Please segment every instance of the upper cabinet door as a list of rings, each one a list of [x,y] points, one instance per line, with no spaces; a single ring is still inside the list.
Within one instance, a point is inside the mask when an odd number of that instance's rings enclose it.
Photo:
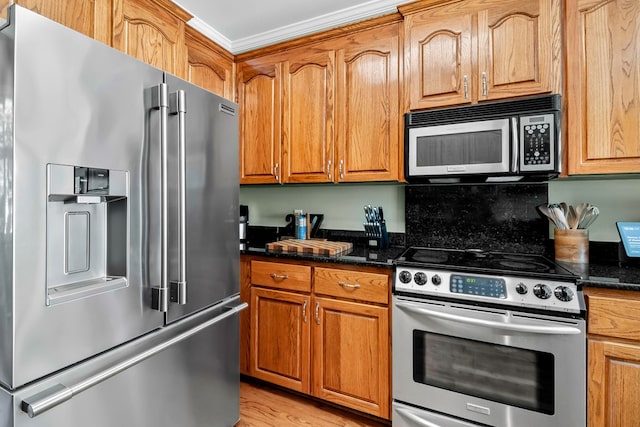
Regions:
[[[168,0],[114,0],[114,17],[113,46],[125,53],[162,70],[182,78],[186,79],[185,48],[185,22],[192,17]]]
[[[284,70],[283,85],[283,107],[282,158],[284,183],[332,182],[333,142],[334,63],[334,52],[323,50],[316,51],[312,48],[304,48],[289,52],[283,66]]]
[[[207,90],[231,100],[234,100],[234,84],[233,73],[234,69],[233,56],[225,52],[210,40],[191,28],[187,26],[185,40],[187,52],[187,80]]]
[[[238,64],[237,69],[238,74],[237,81],[238,101],[240,108],[240,184],[272,183],[282,183],[281,152],[281,64],[263,59],[257,59]]]
[[[111,46],[111,4],[112,0],[17,0],[13,1],[7,0],[0,0],[0,17],[6,20],[8,4],[15,3],[26,8],[93,38]]]
[[[415,11],[416,7],[411,5],[399,8],[405,11],[405,50],[408,74],[407,79],[410,109],[417,109],[455,105],[551,92],[561,92],[562,85],[561,68],[561,0],[467,0],[447,3],[441,6]]]
[[[640,2],[627,0],[567,0],[567,18],[566,35],[567,45],[567,83],[569,166],[569,174],[640,173],[640,65],[638,61],[640,56]]]
[[[553,46],[560,46],[560,34],[559,9],[554,0],[514,0],[506,2],[496,2],[496,5],[478,12],[478,100],[487,100],[549,92],[551,91],[551,73],[555,72],[556,78],[560,78],[559,57],[553,58],[560,53],[554,51]],[[552,64],[559,68],[552,70]]]
[[[411,109],[428,108],[438,106],[472,103],[472,14],[459,11],[452,12],[448,6],[416,14],[405,16],[406,43],[405,60],[409,65],[408,85]]]
[[[337,110],[337,130],[336,139],[335,176],[334,181],[343,182],[386,181],[399,179],[399,146],[400,134],[399,94],[400,90],[399,77],[400,69],[399,46],[399,24],[393,24],[341,38],[336,54]]]

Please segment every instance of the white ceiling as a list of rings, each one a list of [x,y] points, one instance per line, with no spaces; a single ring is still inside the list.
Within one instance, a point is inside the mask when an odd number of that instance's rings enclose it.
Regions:
[[[172,0],[195,17],[187,23],[230,52],[236,54],[272,44],[369,18],[395,12],[397,5],[407,3],[412,0],[232,0],[228,1],[214,0]]]

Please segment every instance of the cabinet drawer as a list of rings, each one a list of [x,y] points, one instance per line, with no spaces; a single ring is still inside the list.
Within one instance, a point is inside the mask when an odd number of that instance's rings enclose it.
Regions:
[[[585,291],[588,298],[588,309],[587,313],[588,321],[588,333],[633,340],[640,340],[640,293],[632,291],[625,291],[601,289],[589,289]]]
[[[265,286],[279,289],[283,289],[306,292],[311,292],[311,267],[307,266],[281,263],[257,261],[253,260],[251,264],[251,284],[256,285]]]
[[[389,291],[389,276],[385,274],[363,272],[318,267],[314,269],[314,293],[377,303],[387,304],[389,299],[388,295]]]

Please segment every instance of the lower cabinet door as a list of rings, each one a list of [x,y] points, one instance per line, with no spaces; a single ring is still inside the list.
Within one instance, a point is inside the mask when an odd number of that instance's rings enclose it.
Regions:
[[[387,308],[354,302],[315,297],[313,301],[313,376],[312,394],[317,397],[364,412],[384,418],[389,418],[390,392],[390,361],[389,312]]]
[[[640,418],[640,369],[640,345],[590,339],[588,345],[588,427],[638,427]]]
[[[310,341],[309,303],[310,299],[309,295],[257,287],[251,287],[251,325],[250,332],[251,338],[250,375],[303,393],[309,393]]]

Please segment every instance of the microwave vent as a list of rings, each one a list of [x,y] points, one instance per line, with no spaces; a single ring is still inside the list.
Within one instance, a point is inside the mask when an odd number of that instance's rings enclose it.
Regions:
[[[453,123],[473,120],[474,118],[485,119],[495,116],[501,117],[525,114],[534,114],[537,112],[548,112],[554,110],[560,111],[561,107],[561,96],[557,94],[531,97],[505,101],[500,101],[467,106],[443,108],[406,113],[406,126]]]

